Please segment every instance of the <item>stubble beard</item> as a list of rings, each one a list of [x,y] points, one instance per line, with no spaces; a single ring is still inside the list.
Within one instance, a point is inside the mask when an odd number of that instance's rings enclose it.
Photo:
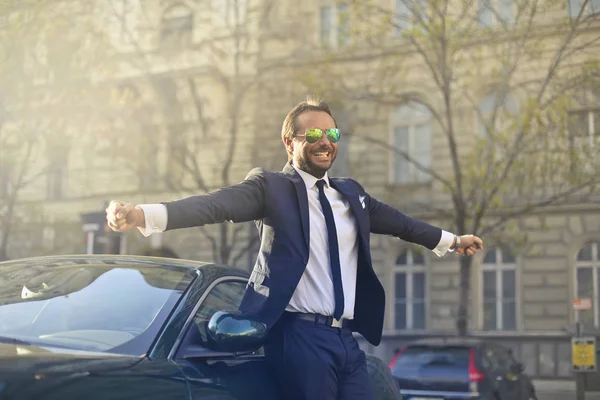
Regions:
[[[331,162],[327,168],[321,167],[315,164],[303,155],[294,161],[294,165],[301,170],[310,174],[318,178],[322,178],[325,174],[331,167],[336,159],[336,155],[333,156]]]

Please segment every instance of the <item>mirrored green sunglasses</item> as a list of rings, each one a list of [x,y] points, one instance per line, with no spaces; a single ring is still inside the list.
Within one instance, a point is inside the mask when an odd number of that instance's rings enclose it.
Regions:
[[[323,135],[324,131],[318,128],[312,128],[306,130],[304,135],[295,135],[298,137],[304,137],[308,143],[315,143],[319,141]],[[341,134],[340,130],[336,128],[330,128],[325,131],[325,135],[332,143],[336,143],[340,140]]]

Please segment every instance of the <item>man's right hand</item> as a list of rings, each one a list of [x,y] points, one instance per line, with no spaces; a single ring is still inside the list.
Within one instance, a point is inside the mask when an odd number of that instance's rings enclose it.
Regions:
[[[109,205],[106,209],[106,216],[108,225],[113,231],[124,232],[136,227],[145,228],[145,218],[143,210],[139,207],[132,203],[127,203],[119,201],[111,201]]]

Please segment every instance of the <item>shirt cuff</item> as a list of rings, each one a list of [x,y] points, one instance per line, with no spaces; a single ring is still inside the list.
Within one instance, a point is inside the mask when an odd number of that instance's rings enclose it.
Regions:
[[[455,235],[449,232],[442,230],[442,233],[441,238],[437,246],[432,250],[438,257],[442,257],[443,256],[448,252],[450,247],[454,241],[454,237]]]
[[[138,227],[138,230],[146,237],[150,236],[153,233],[162,232],[166,230],[168,217],[167,209],[164,204],[142,204],[138,206],[143,210],[145,218],[145,228]]]

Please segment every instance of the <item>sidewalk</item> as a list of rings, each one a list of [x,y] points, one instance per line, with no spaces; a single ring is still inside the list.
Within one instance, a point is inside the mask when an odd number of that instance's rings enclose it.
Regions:
[[[538,400],[576,400],[576,393],[575,382],[571,380],[534,380],[534,385],[538,395]],[[589,392],[585,394],[585,400],[600,400],[600,392]]]

